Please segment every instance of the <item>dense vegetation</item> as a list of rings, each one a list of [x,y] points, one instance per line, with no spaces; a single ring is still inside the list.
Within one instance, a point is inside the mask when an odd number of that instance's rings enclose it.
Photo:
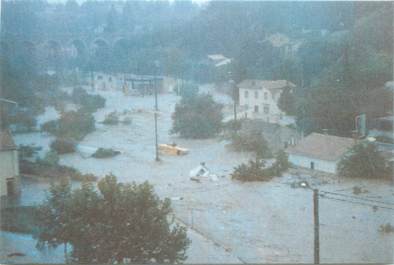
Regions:
[[[254,181],[268,181],[274,177],[279,176],[290,167],[290,163],[288,162],[288,158],[287,154],[283,151],[279,151],[275,157],[275,161],[272,166],[266,168],[264,160],[256,159],[255,161],[251,160],[247,163],[243,163],[240,165],[234,168],[234,170],[231,174],[231,179],[238,180],[243,182]]]
[[[176,104],[174,113],[173,114],[173,122],[172,133],[179,133],[181,137],[188,138],[208,138],[213,137],[221,131],[223,115],[222,112],[222,105],[217,103],[213,100],[212,96],[203,94],[204,95],[196,95],[192,97],[183,97],[180,102]]]
[[[142,184],[126,184],[118,183],[116,177],[110,175],[101,180],[97,185],[97,189],[91,184],[84,183],[80,189],[71,190],[70,184],[66,182],[51,187],[49,196],[45,204],[40,207],[38,217],[38,247],[50,246],[55,247],[64,244],[72,245],[72,253],[71,257],[74,262],[87,263],[120,263],[124,262],[145,263],[151,262],[164,263],[172,263],[184,261],[186,257],[185,252],[190,242],[186,235],[186,229],[175,224],[170,215],[172,210],[169,199],[162,200],[155,194],[151,185],[146,182]]]
[[[255,2],[213,1],[201,6],[188,1],[130,1],[113,3],[104,1],[86,1],[79,5],[76,1],[70,0],[62,4],[49,4],[44,1],[6,1],[3,6],[2,27],[2,72],[5,97],[18,101],[23,106],[34,107],[35,112],[42,109],[44,97],[38,97],[37,92],[56,88],[67,73],[77,68],[85,72],[96,70],[111,72],[119,71],[146,74],[158,73],[199,82],[222,82],[231,79],[238,82],[246,78],[273,79],[286,79],[296,84],[296,104],[284,96],[283,106],[296,114],[298,126],[305,132],[329,129],[333,134],[348,135],[354,128],[354,118],[362,109],[368,91],[378,88],[392,78],[393,66],[392,56],[393,44],[393,2],[279,2]],[[233,59],[228,67],[213,67],[207,58],[208,54],[219,53]],[[61,43],[69,43],[78,53],[72,56],[59,52]],[[45,35],[49,38],[44,50],[36,49],[35,43]],[[88,43],[76,36],[93,36],[98,42]],[[70,43],[59,38],[59,32],[70,34]],[[12,45],[21,35],[27,42]],[[49,69],[57,73],[52,76],[40,74]],[[120,36],[113,44],[110,36]],[[89,47],[94,47],[94,52],[89,54]],[[12,47],[13,53],[6,52]]]
[[[265,138],[264,139],[263,133],[259,130],[248,131],[242,130],[238,130],[231,133],[230,135],[231,147],[236,151],[246,151],[255,153],[257,158],[268,158],[272,157],[272,153]]]
[[[338,171],[339,175],[343,177],[356,178],[391,178],[393,173],[392,169],[393,168],[389,167],[387,159],[385,159],[377,149],[376,145],[369,143],[360,143],[352,148],[346,156],[339,162],[338,167]]]

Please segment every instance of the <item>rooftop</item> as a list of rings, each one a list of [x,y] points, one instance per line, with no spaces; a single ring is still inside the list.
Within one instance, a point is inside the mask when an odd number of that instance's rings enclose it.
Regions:
[[[290,147],[285,150],[290,154],[301,155],[318,159],[325,160],[335,161],[341,158],[355,143],[354,139],[330,135],[321,134],[317,133],[312,133],[299,142],[295,147]]]
[[[293,87],[291,88],[297,87],[292,82],[285,80],[262,80],[250,79],[246,79],[239,83],[238,86],[244,88],[256,89],[260,89],[263,87],[269,89],[282,89],[286,87]]]
[[[3,130],[1,131],[0,132],[0,151],[3,151],[14,150],[17,148],[13,140],[11,133],[7,130]]]

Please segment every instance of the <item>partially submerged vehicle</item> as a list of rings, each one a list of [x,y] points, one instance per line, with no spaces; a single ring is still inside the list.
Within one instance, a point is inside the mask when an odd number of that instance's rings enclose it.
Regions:
[[[162,154],[178,156],[182,155],[186,155],[189,151],[188,149],[179,147],[175,144],[159,144],[159,150]]]

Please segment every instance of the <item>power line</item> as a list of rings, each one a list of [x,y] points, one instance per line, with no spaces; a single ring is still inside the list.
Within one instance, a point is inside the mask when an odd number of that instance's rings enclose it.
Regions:
[[[391,203],[383,201],[376,200],[365,198],[360,198],[355,196],[349,195],[344,194],[340,193],[325,191],[321,190],[320,192],[322,193],[335,195],[339,196],[346,197],[363,201],[373,202],[381,204],[385,204],[387,205],[394,206],[394,203]]]
[[[319,196],[325,199],[335,200],[338,201],[345,202],[353,204],[366,206],[370,207],[374,207],[384,209],[393,210],[394,212],[394,208],[393,208],[382,206],[375,205],[366,203],[353,201],[349,200],[342,199],[331,197],[329,197],[325,195],[321,195]]]

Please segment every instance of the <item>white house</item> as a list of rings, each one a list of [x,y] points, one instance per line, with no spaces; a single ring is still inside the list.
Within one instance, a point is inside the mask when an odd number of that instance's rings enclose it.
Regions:
[[[243,112],[245,117],[262,119],[267,122],[272,123],[281,123],[285,121],[286,114],[278,107],[278,103],[280,96],[284,89],[291,89],[292,92],[295,87],[294,83],[284,80],[253,80],[247,79],[238,84],[239,92],[239,97],[240,111]]]
[[[287,148],[286,151],[289,156],[289,162],[297,166],[330,173],[337,173],[337,165],[340,160],[349,150],[355,143],[355,139],[316,133],[312,133],[300,141],[296,146]]]
[[[9,131],[5,130],[1,130],[0,133],[0,197],[18,195],[20,191],[19,166],[18,154],[16,146]]]

